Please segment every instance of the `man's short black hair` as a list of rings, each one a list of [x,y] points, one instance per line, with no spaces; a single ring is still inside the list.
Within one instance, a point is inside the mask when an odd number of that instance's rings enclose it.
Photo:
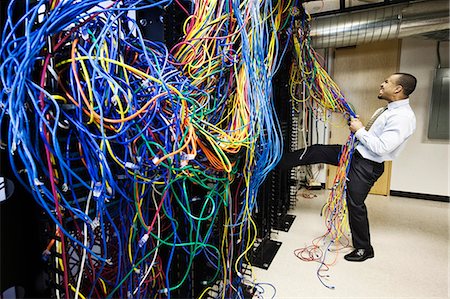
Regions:
[[[415,90],[417,82],[417,80],[413,75],[406,73],[395,73],[395,75],[399,75],[399,76],[396,83],[399,85],[401,85],[403,88],[403,93],[407,96],[408,96]]]

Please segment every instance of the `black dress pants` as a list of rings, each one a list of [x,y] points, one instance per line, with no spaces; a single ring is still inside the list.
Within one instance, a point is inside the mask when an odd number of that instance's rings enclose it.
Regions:
[[[349,222],[352,235],[353,247],[356,248],[372,249],[370,238],[369,224],[366,206],[364,202],[371,188],[384,171],[384,163],[380,163],[369,160],[362,157],[359,152],[355,150],[351,163],[348,175],[347,188],[346,196],[349,215]],[[289,153],[284,154],[280,162],[279,166],[284,169],[296,166],[323,163],[337,166],[339,161],[339,155],[342,145],[312,145],[306,149],[306,153],[303,149]]]

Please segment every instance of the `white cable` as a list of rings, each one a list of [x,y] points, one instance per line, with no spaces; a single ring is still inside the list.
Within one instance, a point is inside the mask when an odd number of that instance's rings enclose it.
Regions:
[[[83,256],[82,256],[80,268],[78,277],[77,282],[76,290],[74,299],[78,299],[79,291],[81,284],[82,274],[83,274],[86,256],[87,236],[87,224],[85,219],[84,226],[84,235],[83,246],[84,244],[83,251]],[[85,213],[87,215],[89,211],[89,206],[93,191],[92,190],[94,187],[94,183],[95,182],[91,181],[91,186],[87,200],[86,204]]]
[[[0,202],[6,200],[7,196],[6,195],[6,179],[4,177],[0,177]]]
[[[307,150],[308,147],[306,138],[305,127],[306,109],[306,105],[307,104],[303,104],[302,114],[303,126],[301,130],[303,139],[304,149],[303,153],[302,154],[299,159],[301,160],[305,154]],[[303,100],[302,98],[303,103],[305,103],[306,99],[305,98],[305,92],[306,84],[304,80],[303,82],[303,87],[302,94]]]
[[[56,288],[56,295],[57,299],[60,299],[60,292],[58,288]],[[59,274],[56,274],[55,276],[56,284],[59,285]],[[58,269],[58,257],[56,257],[55,260],[55,268]],[[59,243],[60,242],[56,240],[55,243],[56,250],[58,250]],[[58,226],[56,225],[55,224],[56,228],[56,232],[58,230]],[[67,295],[68,297],[68,294]]]

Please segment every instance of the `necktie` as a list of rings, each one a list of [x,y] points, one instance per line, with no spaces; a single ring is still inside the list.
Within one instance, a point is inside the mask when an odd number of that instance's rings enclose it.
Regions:
[[[379,109],[375,115],[373,115],[373,116],[366,125],[365,127],[366,131],[370,131],[369,130],[378,117],[385,111],[389,108],[386,106],[384,107]]]

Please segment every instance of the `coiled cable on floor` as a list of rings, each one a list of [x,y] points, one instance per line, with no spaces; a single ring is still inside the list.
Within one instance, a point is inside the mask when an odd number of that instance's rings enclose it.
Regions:
[[[311,111],[314,117],[319,110],[341,113],[347,123],[351,117],[357,117],[352,107],[346,100],[339,88],[321,65],[319,56],[312,47],[309,32],[309,25],[310,17],[305,11],[296,21],[296,31],[293,36],[295,59],[291,72],[291,79],[290,83],[291,95],[295,101],[303,103],[303,110]],[[324,279],[329,276],[322,274],[336,263],[339,250],[349,245],[349,230],[347,217],[346,192],[346,186],[347,178],[355,145],[355,136],[351,132],[341,149],[336,174],[327,201],[322,209],[326,230],[323,235],[313,240],[311,245],[303,248],[296,249],[294,253],[300,260],[318,262],[320,266],[317,271],[317,275],[322,284],[329,288],[335,288],[326,283]],[[327,115],[323,114],[325,122]],[[303,95],[300,100],[298,94]],[[331,255],[331,260],[326,257]]]

